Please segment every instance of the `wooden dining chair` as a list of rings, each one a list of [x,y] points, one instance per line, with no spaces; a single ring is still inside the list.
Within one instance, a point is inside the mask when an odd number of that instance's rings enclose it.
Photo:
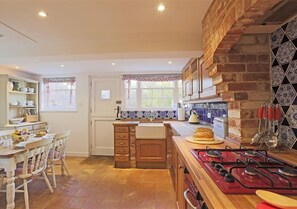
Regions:
[[[56,180],[56,175],[55,166],[60,164],[61,166],[61,172],[63,176],[65,171],[66,171],[67,175],[71,175],[70,174],[66,164],[65,159],[66,143],[70,135],[70,130],[69,130],[62,133],[59,133],[54,136],[53,144],[52,149],[50,154],[49,163],[50,164],[48,172],[51,172],[52,174],[53,184],[54,186],[52,187],[56,188],[57,187]]]
[[[0,145],[5,142],[3,141],[5,140],[11,139],[11,134],[15,131],[13,130],[3,130],[5,131],[0,131]],[[5,173],[3,169],[0,169],[0,189],[1,189],[5,175]]]
[[[25,144],[26,153],[25,151],[24,156],[24,161],[17,167],[15,177],[16,179],[20,179],[23,181],[21,185],[16,186],[15,192],[20,192],[24,193],[25,207],[27,209],[29,209],[29,200],[28,187],[28,183],[42,175],[42,176],[46,183],[51,193],[53,193],[53,190],[45,172],[48,164],[48,159],[49,153],[52,147],[53,137],[48,138]]]

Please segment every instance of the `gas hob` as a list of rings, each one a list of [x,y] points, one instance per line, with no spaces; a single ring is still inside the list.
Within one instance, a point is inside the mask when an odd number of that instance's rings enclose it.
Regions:
[[[207,147],[206,149],[191,149],[191,152],[198,162],[203,167],[213,180],[224,193],[235,194],[254,194],[256,189],[263,189],[282,194],[297,194],[297,167],[286,163],[269,156],[265,150],[260,150],[246,149],[241,147],[238,149],[233,149],[227,146],[225,149],[211,149]]]

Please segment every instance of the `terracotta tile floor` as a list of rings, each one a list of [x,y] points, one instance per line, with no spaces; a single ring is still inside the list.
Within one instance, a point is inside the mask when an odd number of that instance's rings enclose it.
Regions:
[[[175,202],[175,196],[170,176],[169,170],[165,169],[117,169],[113,168],[113,157],[92,157],[87,158],[75,157],[68,157],[66,160],[71,176],[61,176],[58,167],[57,186],[52,195],[43,180],[36,180],[29,184],[29,189],[30,209],[176,209]],[[24,209],[24,199],[22,193],[16,193],[16,209]],[[0,193],[0,208],[4,209],[6,204],[5,193]]]

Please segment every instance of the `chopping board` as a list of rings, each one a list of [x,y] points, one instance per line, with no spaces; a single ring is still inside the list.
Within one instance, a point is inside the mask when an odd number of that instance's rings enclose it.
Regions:
[[[281,195],[271,192],[263,190],[257,190],[256,193],[258,196],[266,202],[270,204],[279,208],[286,209],[297,209],[297,200],[289,198],[285,196]]]
[[[224,142],[224,140],[221,140],[213,138],[212,140],[203,138],[199,139],[201,138],[195,138],[191,136],[187,136],[189,137],[185,137],[186,141],[197,144],[210,145],[216,144],[220,144]]]

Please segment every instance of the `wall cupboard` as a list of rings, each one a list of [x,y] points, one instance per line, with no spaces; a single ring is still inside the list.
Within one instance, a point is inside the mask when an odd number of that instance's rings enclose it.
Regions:
[[[190,101],[203,100],[216,98],[216,88],[214,84],[213,86],[212,79],[208,76],[208,72],[205,69],[204,61],[203,56],[199,58],[192,58],[183,69],[182,74],[183,82],[183,100],[186,101]]]

